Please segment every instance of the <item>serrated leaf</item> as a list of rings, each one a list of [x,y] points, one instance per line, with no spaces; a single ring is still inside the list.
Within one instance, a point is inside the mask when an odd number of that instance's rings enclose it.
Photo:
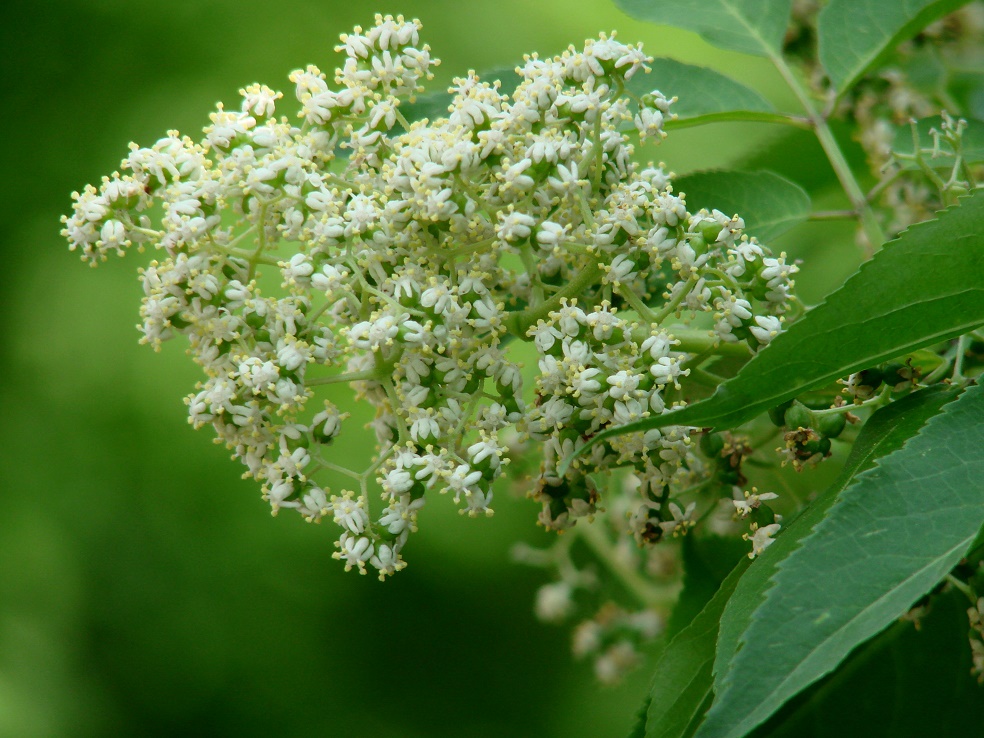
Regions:
[[[672,638],[691,623],[719,589],[722,582],[748,552],[748,544],[737,537],[708,536],[704,537],[689,535],[684,537],[681,546],[683,573],[683,587],[667,623],[665,637]]]
[[[984,428],[984,385],[970,388],[931,419],[906,445],[854,479],[810,536],[780,564],[762,604],[756,610],[714,704],[697,735],[719,738],[739,738],[764,721],[798,692],[832,670],[858,645],[887,627],[956,565],[976,537],[984,517]]]
[[[966,165],[984,162],[984,121],[971,118],[966,120],[966,126],[962,135],[961,154]],[[931,129],[941,130],[941,118],[936,116],[928,118],[923,118],[916,122],[916,130],[920,150],[925,152],[934,150],[934,141]],[[915,149],[911,126],[905,125],[897,129],[892,151],[905,155],[912,155]],[[933,168],[941,167],[952,168],[954,161],[953,153],[946,144],[942,144],[935,155],[923,153],[924,160]],[[899,161],[903,168],[913,169],[918,167],[917,163],[910,161]]]
[[[845,734],[845,714],[850,716],[850,733],[856,735],[885,736],[978,736],[984,721],[984,690],[970,675],[971,655],[967,640],[967,601],[962,593],[954,591],[933,598],[918,630],[909,622],[899,622],[871,641],[858,648],[839,669],[786,705],[769,722],[753,732],[751,738],[842,738]]]
[[[688,207],[692,212],[703,207],[722,211],[727,215],[740,214],[745,221],[747,232],[764,242],[770,241],[808,218],[811,204],[808,195],[801,187],[772,172],[746,172],[716,170],[693,173],[674,179],[674,189],[679,193],[685,193]]]
[[[831,0],[820,12],[818,20],[818,47],[821,64],[827,72],[838,95],[850,88],[860,77],[883,61],[899,43],[912,37],[927,25],[968,2],[968,0]]]
[[[678,99],[671,109],[678,117],[666,123],[666,128],[680,128],[713,121],[759,119],[784,121],[785,117],[776,113],[774,107],[756,91],[712,69],[683,63],[669,58],[656,58],[649,64],[651,73],[637,73],[629,80],[626,86],[629,91],[639,96],[658,90],[669,99],[675,95]]]
[[[615,0],[617,5],[630,16],[654,23],[674,26],[696,32],[714,46],[760,56],[774,56],[779,54],[789,18],[792,0]]]
[[[651,699],[647,696],[638,710],[635,715],[632,728],[628,738],[645,738],[646,722]]]
[[[957,391],[938,385],[917,391],[875,412],[863,426],[855,441],[844,467],[836,480],[798,516],[788,524],[770,547],[754,561],[737,586],[722,616],[714,666],[716,689],[722,693],[729,678],[729,672],[743,635],[749,627],[753,613],[763,602],[779,563],[790,555],[823,519],[840,494],[853,480],[855,476],[874,466],[877,460],[898,450],[913,436],[947,403],[955,399]]]
[[[738,565],[724,581],[719,590],[688,626],[677,634],[669,644],[657,663],[650,691],[650,701],[646,726],[645,738],[681,738],[690,734],[690,725],[706,711],[712,691],[712,667],[719,620],[725,605],[747,564],[747,559]]]
[[[889,243],[823,302],[805,315],[748,362],[736,376],[720,385],[713,396],[677,411],[641,420],[600,433],[579,449],[578,456],[597,443],[614,436],[669,425],[732,428],[804,392],[873,365],[966,333],[984,323],[984,212],[984,196],[978,193],[961,199],[961,204],[940,213],[938,219],[917,224]]]

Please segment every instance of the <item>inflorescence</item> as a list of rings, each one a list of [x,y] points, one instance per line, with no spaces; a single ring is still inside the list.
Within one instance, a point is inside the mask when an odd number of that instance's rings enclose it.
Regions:
[[[153,248],[157,258],[143,271],[142,340],[154,347],[180,333],[206,377],[186,400],[193,426],[210,426],[258,482],[273,510],[295,509],[311,522],[330,517],[340,528],[336,555],[348,568],[375,569],[382,578],[406,566],[401,554],[426,499],[445,491],[470,515],[490,514],[494,483],[516,451],[543,454],[531,495],[542,504],[539,521],[561,531],[598,511],[602,493],[593,477],[617,468],[633,472],[627,529],[642,545],[688,530],[695,507],[679,494],[708,473],[691,440],[697,429],[679,426],[622,436],[595,447],[561,476],[558,463],[598,432],[683,405],[694,358],[727,346],[754,352],[780,332],[796,268],[744,233],[743,220],[714,211],[691,212],[663,167],[634,163],[632,138],[662,140],[672,101],[656,91],[637,99],[625,91],[625,80],[648,69],[641,49],[604,35],[550,59],[528,56],[513,91],[471,73],[454,81],[447,117],[409,122],[405,113],[438,62],[418,39],[420,23],[387,16],[340,39],[344,62],[332,79],[312,65],[289,75],[300,110],[294,119],[279,114],[285,96],[263,85],[248,86],[238,110],[217,107],[200,143],[173,131],[148,149],[133,145],[119,172],[75,195],[74,212],[63,219],[70,246],[92,265],[132,246]],[[330,384],[346,384],[375,409],[376,456],[367,470],[349,470],[327,452],[346,416],[317,392]],[[532,384],[509,350],[519,340],[534,346],[538,370]],[[755,551],[765,548],[776,526],[753,527]],[[351,478],[351,488],[333,493],[323,481],[328,474]],[[264,266],[280,278],[259,285]]]

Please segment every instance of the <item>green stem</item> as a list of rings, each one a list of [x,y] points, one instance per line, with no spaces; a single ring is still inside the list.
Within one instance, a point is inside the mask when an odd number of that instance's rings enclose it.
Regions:
[[[403,114],[398,109],[394,109],[395,116],[397,121],[398,121],[405,131],[410,131],[411,125],[407,120]]]
[[[651,322],[656,323],[660,323],[672,314],[676,312],[680,304],[694,287],[698,281],[697,275],[693,275],[688,280],[676,296],[666,303],[660,311],[654,314]]]
[[[256,252],[232,247],[223,246],[213,242],[212,247],[215,250],[226,255],[246,259],[252,264],[261,264],[279,266],[282,260],[260,254]]]
[[[649,606],[665,604],[677,595],[678,586],[656,587],[640,575],[638,571],[627,566],[622,563],[614,546],[601,527],[600,523],[591,523],[584,521],[573,529],[611,572],[619,578],[624,587],[644,605]]]
[[[380,380],[382,385],[391,404],[391,411],[397,423],[398,435],[399,444],[405,444],[411,440],[409,431],[407,427],[406,423],[399,410],[403,405],[397,396],[395,388],[392,381],[387,377]]]
[[[858,217],[858,213],[853,210],[833,210],[829,211],[818,211],[814,212],[809,215],[809,220],[826,220],[849,219]]]
[[[346,382],[359,381],[377,381],[381,379],[377,369],[373,369],[356,372],[350,372],[332,376],[310,379],[305,381],[305,386],[315,386]]]
[[[317,459],[320,463],[321,467],[352,478],[361,482],[362,475],[346,468],[322,459]]]
[[[659,322],[656,318],[656,314],[652,311],[632,289],[625,285],[619,285],[618,291],[634,310],[645,320],[651,324]]]
[[[679,343],[674,350],[686,353],[710,355],[716,355],[746,358],[751,357],[751,351],[746,343],[740,342],[732,343],[722,342],[712,331],[685,328],[676,326],[666,329]],[[644,326],[634,330],[632,334],[632,340],[637,343],[643,342],[650,335],[651,327]]]
[[[334,304],[326,301],[326,302],[312,312],[307,317],[309,324],[314,324],[321,316],[328,309]]]
[[[592,176],[593,192],[600,192],[603,163],[603,145],[601,139],[603,110],[600,104],[596,114],[597,115],[594,128],[594,140],[592,154],[594,161],[594,169]]]
[[[361,189],[359,185],[332,174],[328,174],[326,175],[322,175],[323,180],[327,183],[336,185],[336,186],[358,192]]]
[[[866,195],[866,201],[872,202],[888,187],[901,177],[905,170],[900,167],[881,179]]]
[[[266,204],[262,204],[259,209],[258,220],[256,226],[256,241],[257,245],[255,250],[248,258],[249,262],[248,279],[251,280],[255,278],[257,265],[261,263],[266,245],[265,229],[267,206]]]
[[[520,247],[519,252],[522,263],[531,281],[532,289],[533,306],[538,306],[544,303],[545,296],[543,286],[535,261],[535,257],[528,239]]]
[[[838,407],[816,410],[811,410],[814,416],[830,416],[848,413],[866,407],[871,407],[878,408],[888,403],[891,397],[892,389],[890,386],[886,385],[878,395],[860,403],[854,404],[846,404]]]
[[[504,322],[509,332],[521,339],[525,339],[527,330],[541,319],[545,318],[553,311],[561,307],[563,300],[576,297],[596,282],[602,273],[601,264],[593,261],[574,277],[566,286],[540,305],[536,307],[530,307],[525,310],[509,313]]]
[[[805,89],[799,82],[790,68],[780,54],[771,54],[771,60],[787,84],[799,100],[811,122],[815,133],[834,171],[853,207],[857,211],[864,232],[870,244],[869,255],[887,240],[871,208],[840,147],[830,129],[825,118],[818,112]]]
[[[716,113],[709,113],[691,117],[675,118],[664,122],[664,130],[668,131],[722,122],[753,122],[783,124],[802,129],[812,130],[812,124],[809,119],[784,113],[749,111],[728,111]]]
[[[945,578],[948,583],[966,596],[967,596],[971,603],[976,606],[978,598],[971,588],[967,584],[948,573]]]
[[[955,384],[960,385],[964,380],[963,371],[963,367],[966,354],[970,346],[970,339],[968,335],[964,335],[959,337],[957,344],[955,358],[954,356],[953,370],[951,381]]]

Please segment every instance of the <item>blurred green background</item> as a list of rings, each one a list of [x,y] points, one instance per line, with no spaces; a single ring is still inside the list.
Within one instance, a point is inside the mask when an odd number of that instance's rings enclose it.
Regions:
[[[330,70],[337,36],[380,11],[421,18],[426,41],[443,61],[435,87],[461,72],[515,63],[527,51],[552,54],[612,28],[626,41],[643,41],[648,52],[717,68],[758,88],[782,107],[791,105],[766,62],[714,50],[691,34],[631,21],[606,0],[407,0],[376,3],[304,0],[6,1],[0,15],[4,93],[0,297],[0,454],[3,513],[0,519],[0,736],[346,735],[385,736],[623,736],[645,689],[649,674],[641,668],[616,689],[595,686],[589,665],[571,659],[568,629],[540,625],[532,615],[532,598],[542,574],[511,564],[508,551],[515,540],[543,543],[533,502],[503,492],[489,521],[460,518],[446,499],[434,500],[421,516],[421,529],[406,551],[410,568],[386,583],[344,572],[331,557],[333,532],[288,514],[272,520],[255,484],[243,481],[225,451],[188,426],[182,399],[198,377],[177,341],[158,355],[137,344],[139,254],[88,271],[60,240],[58,217],[70,207],[69,193],[114,170],[131,140],[147,146],[173,127],[196,137],[218,99],[236,105],[237,88],[256,80],[289,92],[288,71],[312,62]],[[777,135],[773,128],[742,124],[675,132],[661,148],[644,153],[679,171],[734,165]],[[814,297],[851,270],[851,258],[827,263],[828,278],[812,287]],[[338,453],[364,456],[369,447],[350,424]]]

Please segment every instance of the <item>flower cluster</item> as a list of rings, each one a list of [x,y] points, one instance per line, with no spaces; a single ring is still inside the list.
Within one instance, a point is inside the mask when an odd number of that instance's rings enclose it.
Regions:
[[[336,555],[349,568],[389,575],[405,566],[401,553],[427,499],[446,492],[470,515],[490,514],[494,483],[509,461],[504,435],[514,429],[542,445],[544,460],[534,494],[543,504],[541,523],[562,530],[597,509],[598,493],[590,475],[623,465],[637,473],[642,501],[631,525],[637,539],[647,543],[690,526],[694,505],[669,497],[670,486],[701,473],[687,427],[630,435],[602,447],[561,477],[556,464],[598,431],[682,405],[691,397],[685,386],[695,356],[723,345],[753,352],[780,332],[796,268],[745,234],[742,218],[713,211],[690,212],[664,168],[635,164],[632,134],[660,141],[672,102],[656,91],[635,101],[624,93],[625,81],[646,69],[642,50],[605,35],[551,59],[528,56],[513,91],[471,73],[454,81],[446,116],[409,122],[405,113],[437,62],[419,39],[420,23],[387,16],[342,38],[343,61],[332,80],[314,65],[291,73],[297,117],[284,117],[285,94],[262,85],[248,86],[237,111],[218,107],[199,142],[173,131],[149,148],[134,146],[117,173],[75,195],[74,212],[63,219],[70,246],[92,265],[132,246],[152,246],[158,258],[143,270],[142,340],[155,347],[178,334],[185,336],[205,378],[187,400],[191,423],[211,427],[261,486],[273,510],[295,509],[311,522],[331,518],[340,529]],[[351,470],[326,454],[347,417],[318,391],[344,383],[375,410],[376,455],[368,469]],[[508,350],[512,338],[533,342],[540,366],[533,392],[524,394],[523,372]],[[328,477],[352,479],[351,488],[332,493]],[[705,316],[697,328],[677,323]]]
[[[984,5],[970,2],[927,26],[913,38],[896,46],[887,60],[859,81],[847,94],[838,97],[837,114],[857,124],[857,139],[866,154],[872,175],[881,181],[868,195],[871,202],[881,207],[880,215],[888,235],[893,237],[913,224],[932,218],[935,212],[954,203],[957,197],[976,187],[984,174],[980,165],[966,158],[962,138],[966,121],[953,120],[941,106],[960,107],[960,101],[943,89],[978,57],[984,34]],[[792,24],[786,36],[785,52],[800,61],[817,91],[826,96],[826,74],[815,55],[818,16],[823,4],[817,0],[795,0],[792,7]],[[909,128],[915,120],[940,118],[931,130],[918,134]],[[868,238],[859,231],[858,238],[863,242]]]
[[[968,635],[972,659],[971,674],[977,677],[979,683],[984,684],[984,597],[980,597],[975,600],[974,606],[968,609],[969,627]]]

